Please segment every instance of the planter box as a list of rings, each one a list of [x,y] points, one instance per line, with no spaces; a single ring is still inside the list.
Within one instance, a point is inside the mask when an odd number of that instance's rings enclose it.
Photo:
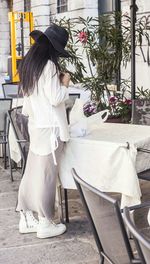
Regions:
[[[112,116],[109,116],[107,120],[106,121],[106,122],[111,123],[130,123],[131,117],[130,116],[125,119],[127,120],[125,120],[121,117],[120,116],[116,117]]]

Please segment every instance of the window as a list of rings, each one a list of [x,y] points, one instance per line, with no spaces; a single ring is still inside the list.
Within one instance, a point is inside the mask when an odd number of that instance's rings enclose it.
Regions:
[[[98,4],[99,14],[107,14],[111,13],[115,11],[119,11],[120,9],[120,0],[104,0],[106,1],[102,0],[98,0]]]
[[[24,0],[24,11],[26,12],[30,12],[31,8],[31,0]]]
[[[58,0],[57,3],[57,13],[62,13],[68,11],[68,5],[67,0]]]

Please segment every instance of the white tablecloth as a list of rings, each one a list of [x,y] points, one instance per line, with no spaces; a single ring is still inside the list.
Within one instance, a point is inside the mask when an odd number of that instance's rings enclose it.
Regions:
[[[71,174],[71,169],[74,167],[81,178],[82,178],[94,186],[102,191],[111,192],[118,192],[122,194],[122,201],[121,206],[128,205],[132,205],[140,203],[141,193],[137,176],[137,172],[150,168],[150,154],[139,152],[137,154],[137,147],[150,149],[150,126],[144,126],[124,124],[103,123],[92,128],[91,133],[84,137],[73,138],[67,143],[65,145],[59,170],[60,179],[64,188],[72,189],[76,188],[74,181]],[[10,128],[10,136],[9,134],[10,144],[11,156],[14,161],[19,162],[21,158],[17,143],[14,137],[13,132]],[[19,99],[18,105],[21,105],[23,101]],[[16,101],[14,100],[12,105],[16,106]],[[130,148],[127,148],[128,144]]]
[[[75,168],[80,177],[100,190],[107,192],[118,192],[122,194],[121,206],[138,204],[140,201],[141,194],[137,172],[150,168],[150,154],[140,153],[136,151],[137,147],[141,147],[150,149],[150,126],[144,126],[124,124],[103,123],[93,129],[91,133],[85,137],[79,138],[72,138],[67,144],[66,142],[62,156],[59,173],[63,188],[75,189],[76,187],[71,172],[71,168]]]

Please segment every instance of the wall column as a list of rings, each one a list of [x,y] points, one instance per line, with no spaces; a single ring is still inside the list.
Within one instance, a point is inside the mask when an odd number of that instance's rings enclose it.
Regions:
[[[0,73],[4,73],[7,72],[7,63],[8,57],[10,54],[10,44],[9,27],[8,16],[9,8],[6,0],[1,0],[0,3]]]

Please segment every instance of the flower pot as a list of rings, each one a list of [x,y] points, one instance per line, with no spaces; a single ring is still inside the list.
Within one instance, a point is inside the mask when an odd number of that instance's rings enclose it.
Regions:
[[[131,117],[130,115],[129,115],[125,117],[119,116],[109,116],[106,122],[111,123],[130,123]]]
[[[109,116],[107,120],[106,121],[106,122],[111,123],[122,123],[122,118],[121,117]]]

